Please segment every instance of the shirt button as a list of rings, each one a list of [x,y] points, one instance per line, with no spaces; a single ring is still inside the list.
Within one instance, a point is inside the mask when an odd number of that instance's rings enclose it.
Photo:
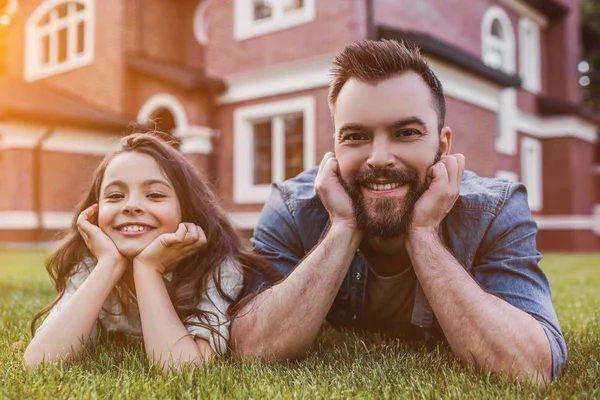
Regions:
[[[356,320],[357,319],[357,315],[353,315],[353,319]]]
[[[359,273],[356,274],[356,278],[359,282],[361,279],[361,274]]]

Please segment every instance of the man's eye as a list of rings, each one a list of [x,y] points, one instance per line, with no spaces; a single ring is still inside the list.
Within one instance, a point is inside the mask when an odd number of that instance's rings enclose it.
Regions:
[[[365,140],[365,136],[361,134],[355,133],[349,133],[351,134],[347,134],[344,138],[344,140],[355,141]]]
[[[412,129],[408,129],[410,130],[402,130],[395,133],[395,137],[407,137],[416,136],[420,134],[420,132]]]

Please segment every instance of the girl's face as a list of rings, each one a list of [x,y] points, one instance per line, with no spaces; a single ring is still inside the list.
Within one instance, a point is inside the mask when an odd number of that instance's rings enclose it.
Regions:
[[[161,234],[175,232],[182,221],[180,205],[172,184],[162,171],[154,158],[149,155],[137,152],[126,152],[115,157],[108,165],[105,171],[101,186],[99,200],[98,223],[100,228],[115,244],[117,248],[125,257],[132,258],[136,256]]]

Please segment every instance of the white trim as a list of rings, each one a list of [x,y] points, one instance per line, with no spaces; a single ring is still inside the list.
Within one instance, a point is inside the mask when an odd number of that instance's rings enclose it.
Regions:
[[[517,97],[517,90],[514,88],[506,88],[501,91],[500,98],[500,108],[498,114],[498,119],[497,134],[495,142],[495,147],[497,152],[503,154],[512,155],[516,154],[517,148],[517,131],[515,125],[515,119],[518,114]]]
[[[188,126],[182,129],[176,128],[172,135],[180,139],[180,152],[184,154],[211,154],[213,150],[212,143],[212,138],[214,135],[213,129],[203,126],[191,125],[193,126]]]
[[[208,21],[206,15],[209,0],[201,0],[196,9],[194,13],[193,24],[193,28],[194,36],[198,43],[205,46],[208,42]]]
[[[0,229],[9,230],[24,230],[37,229],[39,225],[37,216],[35,212],[31,211],[0,211]]]
[[[41,226],[38,222],[38,215],[33,211],[18,211],[12,210],[10,211],[0,211],[0,229],[7,230],[28,230],[37,229]],[[41,213],[41,225],[44,229],[55,230],[61,230],[70,228],[71,226],[74,214],[73,212],[50,212],[46,211]]]
[[[597,126],[576,116],[556,117],[541,118],[537,116],[525,113],[519,111],[516,120],[516,127],[518,131],[540,138],[557,138],[572,137],[595,144],[598,140],[598,131]]]
[[[594,230],[597,235],[600,235],[600,204],[595,204],[593,208],[594,218]]]
[[[541,61],[540,38],[540,27],[532,20],[528,18],[521,18],[519,22],[519,70],[522,81],[523,88],[533,93],[539,93],[541,89]]]
[[[532,20],[538,25],[542,28],[546,28],[549,23],[548,18],[543,14],[527,4],[520,0],[499,0],[497,1],[518,15],[528,18]]]
[[[493,68],[497,68],[509,74],[513,74],[516,70],[515,56],[515,33],[510,18],[504,9],[498,6],[491,6],[486,11],[483,17],[481,27],[482,51],[482,59],[485,64]],[[504,37],[500,39],[492,35],[491,31],[493,22],[497,20],[501,25]],[[501,50],[503,57],[501,60],[497,61],[492,57],[494,50]],[[499,61],[502,65],[497,65]]]
[[[538,225],[538,230],[595,230],[596,226],[595,215],[552,215],[554,216],[536,215],[534,219]]]
[[[293,63],[280,65],[251,72],[225,77],[225,81],[228,88],[226,93],[218,99],[218,103],[223,104],[232,103],[305,90],[329,86],[331,79],[329,73],[334,57],[330,55]]]
[[[279,0],[271,2],[272,12],[271,16],[262,20],[254,20],[253,0],[234,0],[234,38],[238,41],[244,40],[253,37],[286,29],[311,22],[316,19],[316,0],[304,0],[303,8],[286,12],[284,9],[284,1]]]
[[[174,118],[176,127],[178,130],[188,126],[188,119],[184,108],[174,95],[164,93],[160,93],[153,96],[146,101],[139,110],[137,117],[137,123],[144,124],[150,122],[153,113],[159,109],[164,108],[170,111]]]
[[[493,112],[498,112],[500,108],[500,95],[502,91],[502,87],[463,71],[451,65],[436,59],[426,58],[427,62],[442,84],[445,95],[477,106]]]
[[[234,226],[239,229],[254,229],[258,223],[261,213],[259,212],[230,212],[228,214],[229,218]]]
[[[44,0],[32,13],[25,24],[25,59],[24,80],[32,81],[75,69],[91,64],[94,60],[95,4],[95,0]],[[58,32],[62,29],[67,29],[67,39],[66,60],[58,61]],[[41,44],[44,37],[49,37],[49,56],[50,60],[48,64],[42,65],[41,57],[43,49]],[[84,41],[82,53],[77,53],[78,23],[84,23]],[[69,3],[68,15],[59,19],[56,7],[64,3]],[[38,22],[48,13],[50,13],[50,19],[47,25],[39,27]],[[81,11],[76,11],[74,3],[81,3],[84,7]]]
[[[313,97],[307,96],[286,100],[266,103],[235,109],[234,114],[234,201],[239,204],[262,203],[266,201],[271,191],[271,184],[253,184],[254,163],[252,122],[258,119],[272,118],[276,121],[278,116],[302,111],[304,124],[303,135],[303,144],[304,170],[311,168],[315,165],[316,151],[316,134],[315,101]],[[273,166],[273,180],[282,181],[283,173],[279,170],[285,167],[285,158],[281,153],[284,148],[283,137],[277,138],[277,136],[281,136],[285,133],[279,128],[279,132],[273,131],[274,147],[275,151],[272,158]]]
[[[0,125],[0,150],[11,149],[15,148],[20,149],[31,149],[35,147],[44,134],[48,131],[47,127],[39,125],[33,125],[14,123],[4,123]]]
[[[42,212],[41,218],[42,220],[42,227],[46,229],[58,230],[62,230],[70,228],[73,221],[74,216],[74,212]]]
[[[496,178],[506,179],[512,182],[519,182],[518,173],[511,171],[503,170],[499,170],[495,173]]]
[[[542,146],[539,140],[528,137],[524,137],[521,141],[521,173],[522,181],[525,185],[527,189],[527,197],[531,211],[538,211],[542,209],[543,199],[543,183],[542,154]]]
[[[67,129],[57,129],[52,134],[43,144],[42,147],[44,150],[70,153],[96,155],[104,156],[114,149],[119,138],[117,135],[109,135],[95,131]]]

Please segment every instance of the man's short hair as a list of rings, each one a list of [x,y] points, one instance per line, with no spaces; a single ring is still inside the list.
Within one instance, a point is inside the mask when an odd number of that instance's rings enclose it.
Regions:
[[[352,78],[362,82],[377,83],[409,71],[417,73],[425,82],[430,89],[435,109],[438,115],[438,134],[444,126],[446,106],[442,85],[436,76],[422,56],[418,47],[409,41],[383,40],[376,41],[368,40],[363,40],[348,45],[336,56],[331,69],[332,81],[329,87],[328,103],[332,112],[340,92],[345,83]]]

